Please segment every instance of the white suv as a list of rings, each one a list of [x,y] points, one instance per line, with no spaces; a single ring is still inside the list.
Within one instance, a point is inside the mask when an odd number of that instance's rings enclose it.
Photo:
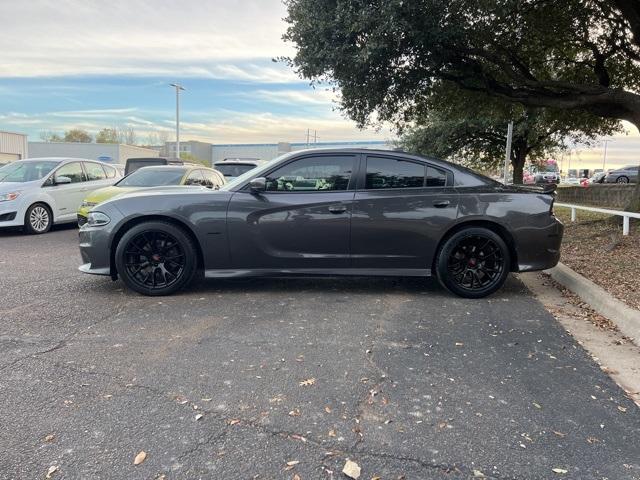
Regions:
[[[76,222],[76,213],[84,198],[91,191],[111,185],[123,176],[114,166],[101,162],[91,160],[72,158],[37,158],[15,161],[0,168],[0,227],[8,227],[23,226],[27,233],[37,234],[46,233],[54,223]]]

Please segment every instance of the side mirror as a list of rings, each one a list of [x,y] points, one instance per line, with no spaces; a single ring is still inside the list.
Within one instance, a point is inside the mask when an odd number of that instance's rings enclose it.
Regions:
[[[59,177],[55,177],[55,185],[70,184],[72,183],[72,179],[66,176],[57,176]]]
[[[266,189],[266,178],[264,177],[255,177],[257,178],[252,179],[249,184],[250,188],[253,192],[265,191]]]

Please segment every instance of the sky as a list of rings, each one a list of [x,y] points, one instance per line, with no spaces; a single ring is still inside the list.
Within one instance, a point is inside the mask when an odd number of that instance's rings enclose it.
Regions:
[[[337,110],[336,95],[326,88],[313,88],[286,65],[271,61],[275,57],[294,55],[293,46],[283,41],[285,8],[280,0],[112,0],[108,2],[93,0],[2,0],[0,6],[3,27],[0,31],[0,130],[28,133],[30,140],[38,140],[42,131],[63,132],[71,128],[82,128],[94,133],[104,127],[132,127],[143,144],[159,132],[173,141],[175,133],[175,92],[168,84],[179,81],[186,89],[181,96],[181,139],[223,143],[303,142],[308,130],[317,131],[318,141],[389,140],[394,138],[389,128],[360,130]],[[617,165],[637,162],[640,150],[640,136],[635,128],[628,126],[629,135],[614,137],[608,148],[608,164]],[[593,149],[578,147],[572,154],[572,164],[595,166],[602,160],[601,142]]]

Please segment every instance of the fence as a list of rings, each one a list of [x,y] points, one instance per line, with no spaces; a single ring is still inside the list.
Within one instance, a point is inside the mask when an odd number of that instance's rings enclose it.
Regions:
[[[629,212],[616,210],[612,210],[578,205],[562,203],[555,203],[555,206],[570,208],[571,210],[571,221],[576,222],[576,210],[583,210],[590,211],[612,215],[621,216],[623,217],[623,235],[629,235],[629,228],[630,218],[640,219],[640,213]]]

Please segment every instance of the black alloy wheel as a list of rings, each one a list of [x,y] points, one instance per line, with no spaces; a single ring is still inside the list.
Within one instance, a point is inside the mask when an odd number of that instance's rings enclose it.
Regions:
[[[500,236],[489,229],[473,227],[459,231],[446,240],[439,253],[437,260],[437,276],[442,285],[455,294],[468,298],[479,298],[484,297],[496,291],[504,284],[510,269],[510,258],[508,249]]]
[[[185,286],[193,279],[196,269],[197,261],[197,255],[195,247],[189,235],[180,228],[172,224],[163,222],[147,222],[137,225],[126,232],[118,244],[116,251],[116,266],[118,273],[129,288],[145,295],[155,296],[172,294]]]
[[[616,183],[620,183],[625,184],[629,183],[629,178],[625,176],[621,176],[616,179]]]

